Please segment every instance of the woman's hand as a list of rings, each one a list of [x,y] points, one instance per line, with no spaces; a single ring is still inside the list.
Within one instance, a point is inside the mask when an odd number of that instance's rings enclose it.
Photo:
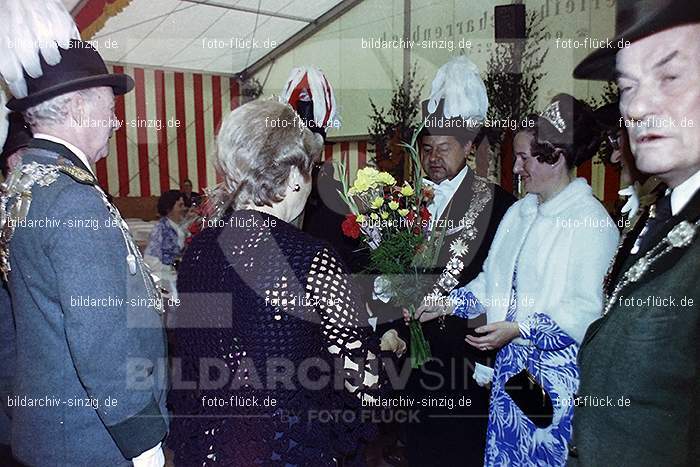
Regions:
[[[519,327],[517,322],[501,321],[482,326],[474,330],[484,336],[474,336],[468,335],[465,340],[470,345],[484,351],[499,349],[520,335]]]

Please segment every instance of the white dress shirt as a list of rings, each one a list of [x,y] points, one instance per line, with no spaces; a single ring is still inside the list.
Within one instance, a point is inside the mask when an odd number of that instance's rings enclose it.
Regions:
[[[700,187],[700,170],[685,181],[673,189],[671,193],[671,205],[672,215],[676,215],[683,209]]]
[[[72,152],[80,159],[90,172],[94,176],[95,176],[90,163],[87,157],[84,152],[77,147],[70,143],[60,138],[55,136],[42,133],[35,133],[33,136],[34,138],[46,140],[54,142],[62,145],[68,148]]]
[[[468,165],[466,165],[456,176],[451,179],[444,179],[441,183],[437,184],[427,179],[424,179],[424,184],[434,189],[434,197],[428,208],[431,215],[431,219],[435,220],[440,219],[450,201],[464,179],[469,169]]]

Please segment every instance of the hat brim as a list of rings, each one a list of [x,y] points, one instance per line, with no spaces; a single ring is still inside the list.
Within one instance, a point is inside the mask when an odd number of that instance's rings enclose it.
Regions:
[[[574,70],[573,75],[575,79],[603,80],[610,81],[616,78],[615,70],[617,53],[621,50],[620,43],[632,43],[636,41],[671,28],[700,22],[700,7],[694,6],[691,11],[680,11],[676,8],[666,8],[659,14],[633,26],[618,34],[614,38],[610,39],[611,47],[597,49],[586,57]]]
[[[134,85],[134,81],[130,76],[123,74],[106,74],[82,78],[70,81],[53,86],[22,98],[14,98],[9,101],[6,106],[13,111],[24,111],[43,102],[63,94],[80,90],[99,87],[111,87],[115,95],[122,95],[127,93],[133,89]]]
[[[430,127],[424,126],[418,136],[418,139],[428,136],[451,136],[460,139],[469,139],[474,140],[478,135],[482,126],[469,128],[461,127],[449,127],[451,128],[443,127]]]

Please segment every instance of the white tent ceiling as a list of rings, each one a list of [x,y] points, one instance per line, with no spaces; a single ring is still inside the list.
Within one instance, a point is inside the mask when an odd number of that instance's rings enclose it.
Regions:
[[[133,0],[120,13],[108,19],[103,27],[95,33],[91,40],[95,41],[103,58],[110,62],[162,68],[171,68],[221,74],[237,74],[266,55],[282,43],[309,25],[341,2],[336,0]],[[62,0],[69,8],[76,5],[80,0]],[[116,44],[117,48],[108,48],[107,43]]]

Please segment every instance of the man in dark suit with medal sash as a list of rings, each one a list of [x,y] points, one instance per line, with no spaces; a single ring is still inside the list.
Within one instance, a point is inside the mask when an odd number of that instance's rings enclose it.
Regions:
[[[606,299],[602,318],[591,324],[581,346],[579,357],[581,380],[574,418],[574,439],[569,458],[571,465],[680,466],[697,465],[700,454],[700,316],[698,312],[700,275],[700,95],[700,4],[694,0],[634,1],[620,0],[617,7],[616,45],[621,39],[630,42],[626,48],[598,50],[585,59],[574,71],[576,78],[611,79],[615,71],[620,92],[620,110],[629,132],[631,149],[637,166],[642,172],[655,175],[668,186],[655,204],[643,210],[633,221],[634,225],[622,240],[605,282]]]
[[[165,464],[161,444],[167,432],[166,387],[166,351],[162,300],[123,220],[99,187],[90,165],[108,154],[110,136],[119,125],[114,115],[114,96],[131,91],[134,81],[126,75],[110,74],[99,54],[89,44],[72,39],[69,48],[61,50],[61,61],[51,67],[42,59],[42,76],[26,78],[27,94],[14,97],[7,105],[11,110],[22,112],[35,136],[21,152],[21,164],[10,173],[0,192],[0,270],[9,283],[15,324],[16,359],[11,397],[11,443],[13,455],[25,465],[57,466],[74,465],[156,467]]]
[[[477,67],[462,55],[452,60],[439,69],[434,81],[430,98],[422,103],[423,128],[418,140],[422,168],[427,176],[423,183],[433,191],[433,200],[428,206],[431,216],[432,234],[438,242],[439,249],[430,281],[434,295],[444,297],[455,288],[465,285],[480,273],[499,223],[516,198],[500,187],[475,174],[467,164],[467,159],[478,135],[488,107],[488,98]],[[483,465],[488,415],[489,392],[487,388],[479,386],[473,378],[474,368],[478,362],[485,363],[496,357],[494,352],[476,350],[465,343],[465,335],[474,333],[473,329],[484,323],[448,316],[443,319],[423,323],[423,332],[430,346],[432,358],[420,368],[412,369],[406,390],[414,397],[433,401],[437,406],[420,408],[416,421],[406,424],[408,461],[410,466],[444,465]],[[403,340],[410,344],[408,326],[394,325]],[[469,407],[457,405],[460,399],[469,400]],[[439,405],[441,401],[455,406]]]

